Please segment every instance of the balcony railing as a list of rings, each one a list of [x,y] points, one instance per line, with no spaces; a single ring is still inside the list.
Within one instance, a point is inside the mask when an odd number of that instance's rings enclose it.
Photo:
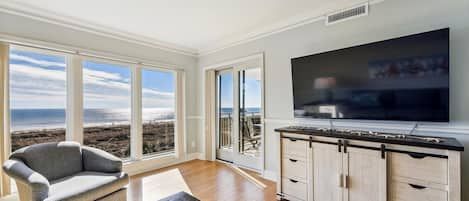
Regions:
[[[261,144],[261,117],[259,113],[246,113],[245,117],[240,119],[240,125],[239,130],[242,134],[239,139],[240,139],[240,152],[257,152],[258,148]],[[232,126],[233,118],[232,113],[221,113],[219,120],[219,148],[232,149],[233,144],[232,139],[232,133],[233,135]]]

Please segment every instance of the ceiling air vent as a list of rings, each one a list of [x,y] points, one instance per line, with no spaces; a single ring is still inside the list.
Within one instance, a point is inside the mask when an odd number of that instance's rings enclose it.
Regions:
[[[369,5],[368,3],[350,8],[329,14],[326,17],[326,25],[330,25],[349,20],[368,15],[368,11]]]

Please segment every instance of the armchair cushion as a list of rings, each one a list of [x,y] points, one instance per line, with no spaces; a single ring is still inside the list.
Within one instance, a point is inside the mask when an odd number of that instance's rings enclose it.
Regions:
[[[82,148],[83,158],[84,170],[87,171],[91,171],[108,173],[112,173],[121,172],[122,170],[122,160],[113,155],[106,152],[102,150],[90,147],[84,146]]]
[[[78,143],[74,142],[55,142],[51,143],[35,144],[18,150],[11,154],[9,160],[2,166],[6,173],[17,181],[20,195],[20,199],[35,201],[76,201],[106,199],[108,200],[116,197],[126,200],[125,192],[126,186],[129,181],[128,175],[122,171],[122,160],[104,151],[90,147],[82,146]]]
[[[81,148],[79,143],[73,142],[53,142],[51,143],[46,143],[33,145],[17,150],[10,155],[10,159],[16,159],[21,161],[33,170],[42,175],[49,181],[64,177],[75,174],[82,171],[83,168],[81,156]]]
[[[50,197],[49,197],[43,201],[70,201],[97,200],[97,199],[105,196],[111,192],[117,191],[124,187],[128,182],[128,175],[125,173],[107,173],[84,171],[71,176],[56,180],[51,182],[50,193]]]
[[[4,163],[3,168],[7,174],[18,182],[20,182],[30,188],[32,193],[31,198],[34,200],[42,200],[48,197],[49,190],[49,186],[50,186],[49,182],[45,177],[29,168],[28,166],[21,161],[15,160],[8,160]]]

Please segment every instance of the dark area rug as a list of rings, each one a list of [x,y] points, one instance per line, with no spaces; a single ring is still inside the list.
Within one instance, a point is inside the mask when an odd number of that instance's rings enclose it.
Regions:
[[[167,197],[159,200],[160,201],[200,201],[200,200],[185,192],[182,191]]]

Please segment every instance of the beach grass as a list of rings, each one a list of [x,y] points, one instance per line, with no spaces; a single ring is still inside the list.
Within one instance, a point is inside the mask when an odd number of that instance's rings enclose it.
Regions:
[[[121,124],[119,125],[98,125],[86,127],[84,129],[84,145],[101,149],[121,158],[130,158],[130,125],[126,124]],[[174,151],[174,121],[151,121],[143,124],[143,143],[142,150],[144,155],[156,154],[170,151]],[[59,142],[65,140],[65,128],[50,128],[46,129],[25,130],[15,131],[11,132],[11,141],[12,151],[34,144],[49,142]]]

